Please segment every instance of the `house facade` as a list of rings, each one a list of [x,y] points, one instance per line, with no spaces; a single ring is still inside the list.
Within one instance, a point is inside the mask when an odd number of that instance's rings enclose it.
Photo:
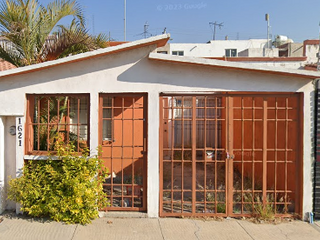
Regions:
[[[154,53],[155,49],[165,45],[170,36],[166,34],[53,61],[7,71],[0,73],[0,164],[1,210],[18,208],[15,203],[6,200],[6,190],[9,176],[19,176],[24,161],[45,160],[48,152],[52,150],[52,135],[58,133],[67,141],[72,141],[78,150],[88,146],[92,155],[97,153],[97,147],[101,145],[104,164],[109,170],[111,176],[104,181],[104,190],[108,193],[111,204],[110,211],[134,211],[145,212],[149,217],[170,216],[251,216],[258,205],[271,206],[275,214],[283,216],[297,214],[304,218],[312,209],[313,178],[312,166],[314,162],[313,145],[314,80],[320,77],[318,72],[258,66],[248,64],[190,57],[183,57]]]

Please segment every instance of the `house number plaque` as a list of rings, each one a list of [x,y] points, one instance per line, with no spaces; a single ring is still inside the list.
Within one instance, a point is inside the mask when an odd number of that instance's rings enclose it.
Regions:
[[[23,136],[22,138],[23,132],[23,127],[21,118],[18,118],[17,133],[18,146],[22,146],[22,140]]]

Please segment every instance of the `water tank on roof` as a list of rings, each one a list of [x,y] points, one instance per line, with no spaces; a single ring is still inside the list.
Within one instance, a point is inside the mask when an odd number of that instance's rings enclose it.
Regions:
[[[277,35],[274,42],[273,43],[275,47],[278,47],[284,44],[289,43],[293,43],[293,40],[289,38],[286,36],[281,35]]]

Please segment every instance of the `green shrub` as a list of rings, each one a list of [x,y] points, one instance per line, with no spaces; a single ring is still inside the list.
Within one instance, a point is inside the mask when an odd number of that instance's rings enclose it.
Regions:
[[[23,168],[23,176],[10,180],[9,185],[8,198],[21,204],[22,206],[21,210],[34,217],[49,217],[56,221],[62,221],[68,223],[79,223],[83,224],[90,223],[92,219],[98,217],[98,208],[104,208],[109,204],[106,195],[103,191],[102,181],[107,175],[106,170],[98,156],[88,157],[88,151],[86,151],[80,156],[74,151],[75,147],[71,144],[66,145],[61,141],[56,141],[55,146],[55,157],[49,156],[48,160],[35,160],[26,162]]]

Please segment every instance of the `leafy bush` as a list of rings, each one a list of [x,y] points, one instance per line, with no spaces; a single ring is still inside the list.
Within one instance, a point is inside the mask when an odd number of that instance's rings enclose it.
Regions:
[[[60,139],[55,144],[55,157],[49,156],[48,160],[36,160],[26,162],[23,171],[23,176],[10,180],[9,185],[8,198],[14,201],[19,202],[22,206],[21,210],[35,217],[41,217],[46,216],[51,218],[56,221],[63,221],[67,223],[79,223],[83,224],[90,223],[92,219],[98,217],[98,208],[104,208],[109,204],[106,195],[103,191],[102,181],[107,176],[107,172],[98,156],[89,157],[87,150],[80,156],[74,149],[76,148],[71,144],[65,145]]]

